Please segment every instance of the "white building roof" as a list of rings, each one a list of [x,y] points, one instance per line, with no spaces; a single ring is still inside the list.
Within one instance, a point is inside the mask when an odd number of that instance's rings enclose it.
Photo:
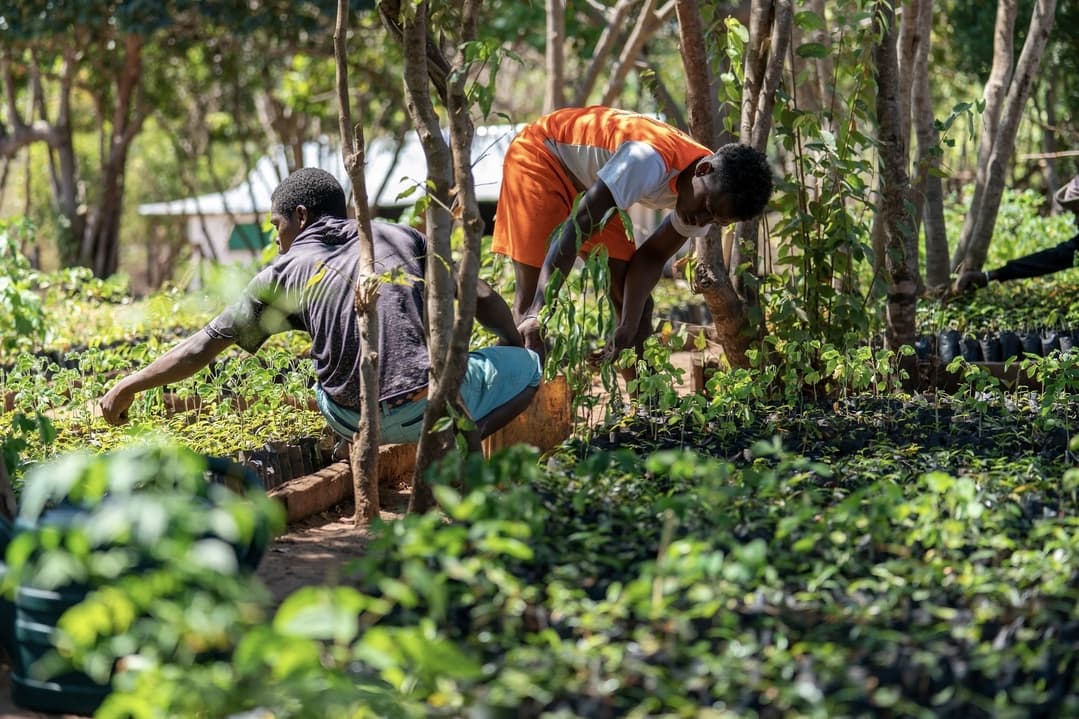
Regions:
[[[181,215],[261,214],[270,212],[272,191],[288,173],[283,148],[278,148],[271,154],[259,159],[244,181],[230,190],[181,199],[140,205],[138,210],[141,215]],[[398,152],[393,138],[378,137],[372,140],[367,147],[365,177],[371,207],[392,207],[413,204],[420,195],[415,193],[408,197],[400,197],[408,190],[426,181],[426,158],[416,133],[409,132]],[[476,126],[472,149],[473,169],[477,198],[480,202],[496,202],[501,181],[502,164],[506,149],[519,128],[511,125]],[[334,175],[350,195],[351,186],[340,152],[334,145],[311,142],[303,146],[304,166],[320,167]],[[383,188],[377,198],[372,194]]]

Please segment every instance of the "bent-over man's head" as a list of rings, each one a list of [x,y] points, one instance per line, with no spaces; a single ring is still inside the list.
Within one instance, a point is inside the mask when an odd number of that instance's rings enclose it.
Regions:
[[[706,184],[712,192],[725,194],[729,199],[735,220],[742,221],[752,219],[762,213],[768,202],[773,191],[773,173],[765,155],[747,144],[730,143],[718,149],[708,160],[716,166],[715,171],[705,177]]]
[[[731,143],[720,147],[715,153],[699,160],[693,169],[693,176],[685,191],[680,191],[675,211],[686,224],[700,226],[711,224],[727,225],[734,222],[750,220],[763,212],[773,191],[773,173],[764,154],[748,145]]]
[[[308,167],[297,170],[284,179],[271,194],[271,222],[277,230],[277,241],[282,253],[287,252],[298,234],[311,223],[324,216],[347,218],[347,204],[344,192],[340,184],[333,175],[321,169]]]

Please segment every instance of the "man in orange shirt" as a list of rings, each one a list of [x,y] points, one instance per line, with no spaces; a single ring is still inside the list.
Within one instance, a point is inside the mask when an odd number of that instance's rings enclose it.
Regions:
[[[676,128],[648,116],[600,106],[559,109],[524,127],[507,149],[491,249],[514,260],[516,283],[514,310],[526,347],[544,353],[538,316],[556,268],[564,279],[578,255],[585,257],[598,244],[607,248],[610,268],[610,296],[619,323],[612,342],[615,353],[629,347],[640,348],[651,330],[652,292],[666,263],[689,237],[704,235],[712,223],[725,225],[754,218],[764,210],[773,188],[772,172],[764,154],[746,145],[728,144],[713,153]],[[673,210],[637,249],[617,213],[638,203],[654,209]]]

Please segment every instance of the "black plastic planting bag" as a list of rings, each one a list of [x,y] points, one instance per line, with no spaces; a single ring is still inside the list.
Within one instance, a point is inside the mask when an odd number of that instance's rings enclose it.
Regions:
[[[1042,345],[1040,333],[1035,331],[1023,332],[1019,337],[1022,349],[1022,355],[1032,357],[1041,356],[1042,349]]]
[[[1013,358],[1019,358],[1021,355],[1022,345],[1018,335],[1014,331],[1008,330],[1000,332],[999,337],[1001,348],[1002,361],[1006,361]]]
[[[1063,330],[1059,332],[1058,338],[1061,352],[1069,352],[1074,348],[1075,344],[1073,332],[1070,330]]]
[[[938,341],[939,355],[942,361],[946,364],[950,362],[960,355],[960,333],[954,329],[943,331],[939,334]]]
[[[985,362],[1003,362],[1003,354],[1002,345],[999,336],[989,333],[985,333],[979,341],[981,352]]]
[[[1042,331],[1041,335],[1042,355],[1047,356],[1060,349],[1059,335],[1056,330],[1048,329]]]
[[[962,338],[960,342],[960,349],[963,359],[969,362],[980,362],[982,355],[979,342],[972,336],[969,335]]]
[[[916,356],[918,360],[928,360],[933,353],[933,337],[929,335],[921,335],[915,339],[914,346]]]

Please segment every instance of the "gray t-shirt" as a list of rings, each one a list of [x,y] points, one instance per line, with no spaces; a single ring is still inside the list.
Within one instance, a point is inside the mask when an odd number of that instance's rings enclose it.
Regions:
[[[209,323],[205,329],[214,338],[230,339],[249,352],[255,353],[270,335],[289,330],[303,330],[311,336],[315,374],[327,395],[341,406],[358,408],[359,364],[358,323],[354,307],[352,283],[357,274],[359,259],[358,231],[354,220],[326,217],[314,221],[294,241],[289,250],[260,271],[247,286],[240,298]],[[382,283],[378,300],[380,401],[410,394],[428,384],[429,358],[425,338],[423,283],[427,242],[423,234],[406,226],[377,222],[372,224],[376,274],[395,272],[393,281]]]

